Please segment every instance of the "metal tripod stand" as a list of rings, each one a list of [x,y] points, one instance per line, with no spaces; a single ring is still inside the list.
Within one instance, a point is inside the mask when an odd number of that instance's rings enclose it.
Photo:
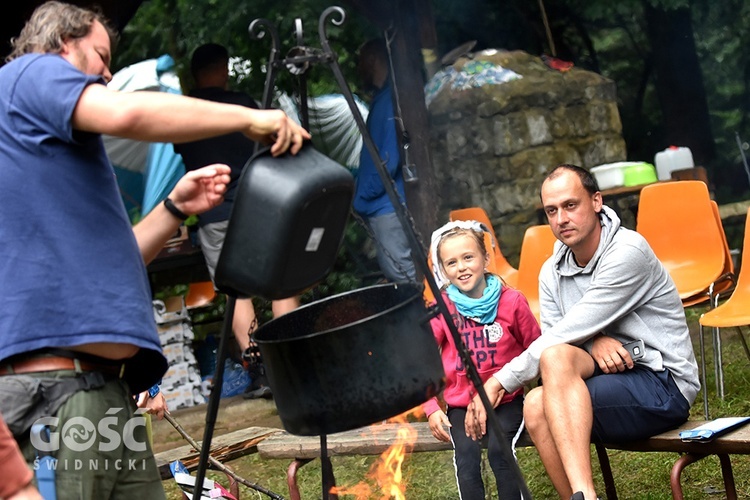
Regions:
[[[377,168],[379,175],[409,242],[415,264],[424,276],[436,300],[436,311],[443,316],[452,336],[468,375],[484,406],[494,438],[499,440],[500,448],[515,477],[515,481],[525,499],[530,499],[531,495],[513,456],[510,446],[499,437],[503,435],[501,426],[494,412],[469,351],[463,343],[446,304],[427,264],[427,258],[421,245],[411,215],[399,195],[374,142],[339,66],[337,56],[330,46],[326,29],[328,22],[340,27],[345,19],[345,11],[341,7],[333,6],[324,10],[317,23],[321,49],[303,45],[302,22],[298,18],[295,22],[297,45],[290,50],[285,58],[280,58],[280,42],[277,30],[268,19],[256,19],[249,25],[249,32],[253,38],[262,39],[269,32],[272,42],[262,103],[263,108],[270,108],[275,78],[282,67],[300,77],[300,104],[303,126],[308,129],[305,73],[312,64],[327,64],[332,72],[352,113],[365,145]],[[207,410],[206,426],[198,469],[196,475],[196,484],[202,484],[209,455],[210,444],[220,399],[224,360],[227,354],[226,338],[232,335],[231,324],[234,311],[234,297],[229,297],[219,348],[217,368]],[[326,452],[326,435],[321,435],[322,484],[322,499],[338,498],[330,491],[335,484],[332,468]],[[200,499],[200,488],[194,492],[194,500]]]

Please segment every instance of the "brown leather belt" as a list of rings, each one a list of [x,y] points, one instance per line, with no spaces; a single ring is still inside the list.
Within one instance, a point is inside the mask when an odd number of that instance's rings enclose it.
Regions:
[[[97,372],[122,378],[125,370],[125,364],[113,361],[112,363],[99,363],[81,360],[77,358],[70,358],[59,356],[39,356],[6,363],[0,363],[0,376],[6,375],[53,371],[64,370],[71,370],[81,372]]]

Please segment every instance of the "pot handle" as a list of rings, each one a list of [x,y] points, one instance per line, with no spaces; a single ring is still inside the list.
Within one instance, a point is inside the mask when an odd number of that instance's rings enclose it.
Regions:
[[[426,308],[427,310],[426,314],[419,320],[419,324],[424,324],[428,323],[435,317],[439,315],[439,310],[436,304]]]

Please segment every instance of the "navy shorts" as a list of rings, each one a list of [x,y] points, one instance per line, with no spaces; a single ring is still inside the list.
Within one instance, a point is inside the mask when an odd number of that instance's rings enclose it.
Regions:
[[[613,374],[605,374],[597,367],[593,376],[585,381],[591,395],[594,418],[592,433],[592,440],[612,443],[643,439],[666,431],[678,426],[687,420],[691,406],[681,393],[668,370],[656,372],[644,367],[637,367]]]

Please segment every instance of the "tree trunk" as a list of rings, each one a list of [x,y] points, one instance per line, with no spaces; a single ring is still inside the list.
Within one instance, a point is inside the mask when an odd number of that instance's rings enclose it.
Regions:
[[[395,81],[404,127],[409,136],[409,161],[415,165],[418,178],[416,182],[406,184],[407,207],[412,216],[419,236],[427,252],[431,233],[438,225],[437,203],[435,195],[438,191],[429,149],[429,121],[425,103],[424,88],[425,80],[422,48],[436,50],[437,43],[432,12],[429,0],[391,0],[386,3],[372,3],[361,0],[347,1],[382,29],[392,26],[391,46]],[[426,258],[426,251],[424,256],[414,258]]]
[[[715,157],[715,148],[710,123],[706,94],[696,50],[689,7],[667,11],[650,5],[648,0],[643,1],[648,36],[653,54],[653,65],[656,89],[663,116],[667,142],[664,147],[671,145],[690,147],[697,165],[706,165]]]
[[[421,50],[420,26],[424,21],[418,18],[418,4],[427,0],[397,0],[394,4],[393,24],[395,31],[393,58],[394,72],[404,126],[409,136],[409,161],[415,165],[418,178],[416,182],[406,184],[407,205],[414,218],[417,230],[420,234],[424,243],[428,246],[431,233],[438,225],[435,195],[438,191],[432,165],[429,147],[430,140],[428,116],[425,103],[424,88],[424,63]]]

